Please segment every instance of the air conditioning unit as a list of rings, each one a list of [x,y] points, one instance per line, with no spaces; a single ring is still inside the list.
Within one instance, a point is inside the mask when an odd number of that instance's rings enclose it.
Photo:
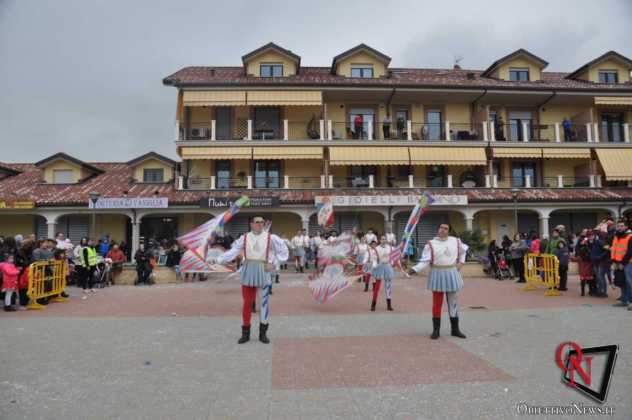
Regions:
[[[204,128],[191,128],[189,133],[191,138],[204,138],[206,133],[206,129]]]

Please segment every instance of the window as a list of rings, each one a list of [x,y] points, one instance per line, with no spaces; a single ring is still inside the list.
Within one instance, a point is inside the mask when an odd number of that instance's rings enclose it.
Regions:
[[[226,160],[219,160],[221,161],[216,161],[215,165],[216,187],[219,189],[225,189],[230,188],[230,161]]]
[[[526,177],[529,176],[531,181],[531,186],[536,186],[536,166],[535,162],[512,162],[512,187],[526,187]]]
[[[599,71],[599,83],[612,84],[617,84],[618,82],[618,72],[616,71],[607,70],[605,71]]]
[[[529,81],[529,69],[515,68],[509,70],[509,75],[510,81]]]
[[[280,161],[276,160],[258,160],[254,162],[255,184],[255,188],[280,188]]]
[[[425,140],[441,140],[443,137],[443,125],[442,114],[440,110],[429,110],[426,114],[426,124],[425,128],[422,132],[422,138]]]
[[[445,166],[433,165],[428,168],[427,173],[427,187],[445,187]]]
[[[351,77],[358,78],[374,78],[373,74],[374,74],[372,65],[356,65],[352,64],[351,71]]]
[[[283,77],[283,65],[281,64],[261,64],[260,67],[260,77]]]
[[[501,162],[499,161],[493,161],[492,164],[493,174],[491,175],[495,175],[498,181],[499,180],[500,181],[502,179]]]
[[[68,169],[64,169],[62,170],[53,170],[53,183],[56,184],[65,184],[74,183],[74,181],[73,170]]]
[[[147,169],[143,169],[143,182],[148,183],[160,183],[164,182],[164,170],[162,169],[149,169],[145,168]]]

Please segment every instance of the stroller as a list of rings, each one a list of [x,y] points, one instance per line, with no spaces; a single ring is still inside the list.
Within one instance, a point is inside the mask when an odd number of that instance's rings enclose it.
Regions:
[[[495,256],[496,260],[495,269],[495,276],[497,280],[513,279],[513,275],[510,269],[508,261],[508,257],[506,253],[505,253],[503,249],[498,249]]]
[[[111,261],[108,259],[104,259],[98,263],[95,272],[94,271],[93,284],[98,288],[103,288],[112,285],[111,266]]]

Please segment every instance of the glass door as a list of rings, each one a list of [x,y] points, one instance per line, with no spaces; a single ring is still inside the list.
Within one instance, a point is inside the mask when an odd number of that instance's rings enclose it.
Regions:
[[[528,138],[525,140],[529,140],[532,138],[531,131],[532,123],[531,125],[532,119],[531,112],[509,112],[509,118],[510,140],[513,141],[525,141],[524,135],[523,124],[527,122],[528,128],[528,133],[527,131]]]
[[[366,109],[360,108],[350,109],[349,117],[350,125],[350,130],[352,133],[354,139],[368,139],[368,128],[370,124],[375,129],[374,123],[374,119],[375,113],[373,109],[367,108]],[[373,138],[375,138],[375,131],[373,131]]]
[[[225,189],[230,188],[230,161],[217,161],[215,165],[215,173],[217,185],[217,189]]]
[[[272,160],[258,160],[254,162],[255,184],[255,188],[280,188],[280,161]]]
[[[408,109],[398,109],[395,113],[395,117],[394,121],[398,140],[399,139],[403,139],[406,137],[406,133],[407,121],[409,120]]]
[[[231,139],[231,107],[215,107],[216,133],[216,140],[227,140]]]
[[[623,142],[623,114],[619,113],[601,113],[601,142]]]
[[[442,140],[442,129],[443,123],[442,118],[442,114],[440,110],[429,110],[426,114],[426,123],[428,127],[428,140]]]
[[[263,140],[270,139],[280,139],[280,108],[276,107],[254,107],[254,116],[253,139],[259,139]]]

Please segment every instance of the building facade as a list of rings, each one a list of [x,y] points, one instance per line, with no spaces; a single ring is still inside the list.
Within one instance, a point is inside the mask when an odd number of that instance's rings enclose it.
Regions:
[[[334,196],[337,229],[349,228],[402,231],[415,197],[426,190],[438,198],[418,227],[415,241],[422,242],[432,235],[437,223],[448,220],[457,231],[480,229],[489,240],[532,230],[546,237],[553,226],[564,223],[572,231],[594,226],[605,216],[617,217],[632,209],[632,151],[630,127],[632,123],[632,61],[611,50],[570,73],[546,72],[547,61],[522,49],[501,58],[484,70],[391,68],[389,56],[363,44],[337,55],[328,67],[304,67],[298,55],[271,42],[243,56],[241,67],[186,67],[165,78],[162,84],[176,88],[175,142],[179,163],[152,152],[126,163],[86,163],[61,153],[34,164],[1,164],[0,169],[0,208],[0,235],[36,231],[49,236],[60,230],[72,235],[105,235],[137,245],[142,238],[169,238],[185,232],[225,209],[231,199],[245,193],[256,198],[253,207],[244,210],[230,223],[233,236],[247,229],[248,217],[255,212],[271,217],[275,231],[291,236],[299,228],[316,230],[315,203],[321,196]],[[146,200],[126,208],[121,203],[89,209],[89,192],[97,192],[101,198]]]

